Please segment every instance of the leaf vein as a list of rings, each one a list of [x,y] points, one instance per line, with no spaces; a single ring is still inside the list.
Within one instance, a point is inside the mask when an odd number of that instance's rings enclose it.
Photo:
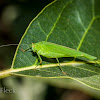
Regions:
[[[58,14],[58,19],[57,17],[56,21],[53,26],[50,32],[47,36],[46,40],[46,42],[53,31],[56,26],[57,23],[60,18],[62,13],[66,6],[70,4],[71,3],[73,2],[71,1],[65,5],[62,9],[59,15]]]

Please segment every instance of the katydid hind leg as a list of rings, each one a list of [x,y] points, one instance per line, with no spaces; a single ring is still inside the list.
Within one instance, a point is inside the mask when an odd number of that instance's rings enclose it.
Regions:
[[[59,65],[59,67],[63,74],[67,74],[69,73],[65,73],[61,67],[59,61],[57,57],[56,59]]]

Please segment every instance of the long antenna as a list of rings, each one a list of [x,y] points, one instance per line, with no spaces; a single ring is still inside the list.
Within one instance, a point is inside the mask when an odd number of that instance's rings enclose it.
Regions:
[[[0,47],[4,47],[9,46],[20,45],[18,44],[7,44],[5,45],[1,45]],[[29,45],[27,44],[19,44],[22,45]]]

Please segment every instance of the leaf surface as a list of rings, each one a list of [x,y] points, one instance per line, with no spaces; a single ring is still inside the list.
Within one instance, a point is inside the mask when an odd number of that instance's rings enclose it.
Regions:
[[[89,63],[84,62],[89,60],[79,57],[81,58],[75,58],[75,61],[73,61],[73,58],[69,58],[67,57],[63,58],[59,58],[63,71],[69,74],[63,74],[59,68],[56,60],[43,57],[42,55],[42,59],[43,61],[41,66],[37,66],[37,67],[34,72],[34,68],[36,67],[35,63],[37,58],[37,55],[30,49],[24,52],[22,52],[21,48],[26,49],[30,47],[32,43],[36,43],[42,41],[46,41],[65,46],[81,51],[96,57],[100,60],[100,9],[99,4],[100,6],[100,1],[98,0],[88,0],[88,2],[85,1],[87,0],[59,0],[51,3],[44,8],[31,22],[25,32],[16,51],[13,61],[12,66],[12,70],[14,70],[14,73],[18,75],[26,75],[30,76],[43,78],[47,78],[47,80],[50,80],[50,78],[56,78],[60,81],[62,78],[62,86],[63,88],[63,84],[67,84],[66,80],[69,78],[77,81],[89,87],[99,90],[100,88],[100,66],[95,64]],[[56,83],[56,81],[52,80],[53,83]],[[20,45],[22,44],[28,44],[26,45]],[[80,84],[76,85],[79,86],[79,85]],[[79,61],[82,60],[84,61]]]

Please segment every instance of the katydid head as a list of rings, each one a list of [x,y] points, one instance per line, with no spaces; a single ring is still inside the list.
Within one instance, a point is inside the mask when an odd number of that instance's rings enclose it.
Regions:
[[[32,51],[35,52],[39,52],[40,48],[41,50],[41,45],[38,43],[32,43]]]
[[[36,44],[32,43],[32,51],[35,52],[36,52],[35,45]]]

